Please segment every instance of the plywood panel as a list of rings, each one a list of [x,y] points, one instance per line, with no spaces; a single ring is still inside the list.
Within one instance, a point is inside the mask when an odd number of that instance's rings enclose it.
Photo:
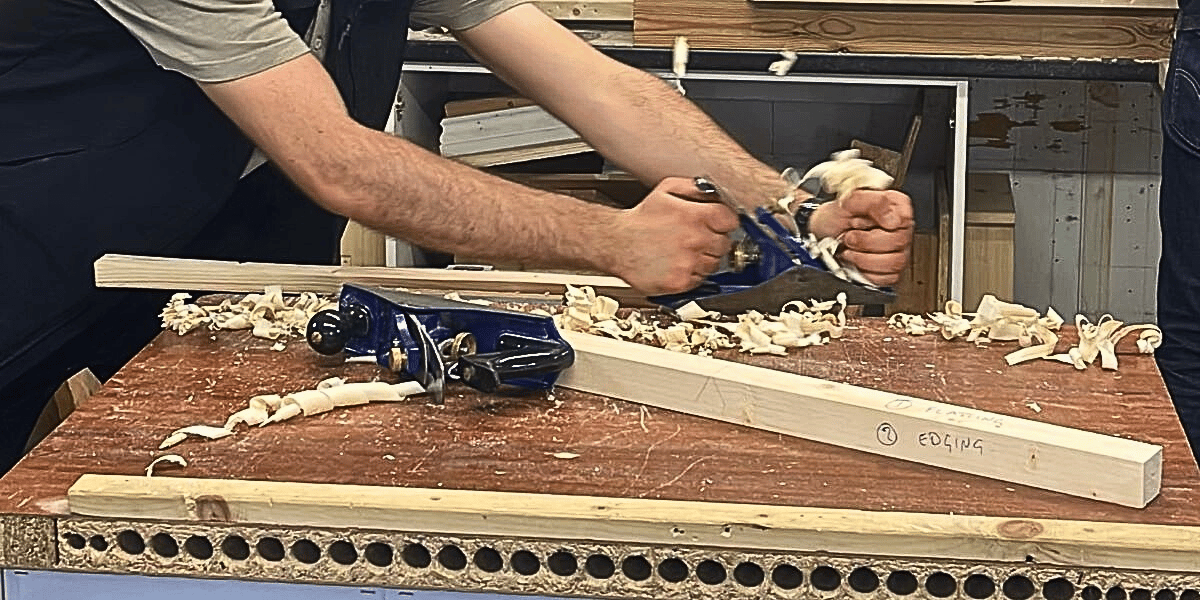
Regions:
[[[949,9],[883,5],[853,9],[789,5],[768,7],[739,0],[638,0],[635,4],[635,44],[668,47],[678,35],[687,36],[693,48],[704,48],[862,52],[1155,59],[1168,57],[1174,10],[1166,9],[1105,11],[1065,9],[1017,9],[996,5]]]

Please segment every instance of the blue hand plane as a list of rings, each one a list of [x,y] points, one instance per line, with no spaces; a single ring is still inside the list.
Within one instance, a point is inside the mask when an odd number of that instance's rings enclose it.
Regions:
[[[695,181],[701,192],[711,195],[731,208],[738,214],[744,237],[736,243],[727,263],[729,268],[710,275],[698,287],[683,293],[650,297],[651,301],[672,309],[677,309],[693,301],[706,310],[729,314],[737,314],[751,309],[771,313],[780,312],[786,303],[795,300],[833,300],[841,293],[845,293],[849,304],[886,304],[895,300],[895,294],[890,290],[842,279],[808,251],[802,238],[787,229],[776,214],[761,206],[749,213],[709,180],[698,177]]]
[[[341,291],[338,308],[317,313],[309,322],[306,333],[308,343],[317,352],[328,355],[344,352],[350,356],[371,356],[382,366],[420,383],[436,404],[443,404],[445,379],[457,380],[484,392],[495,392],[503,386],[528,389],[550,389],[560,372],[573,364],[574,352],[558,332],[551,317],[493,308],[431,296],[349,284],[344,284]]]

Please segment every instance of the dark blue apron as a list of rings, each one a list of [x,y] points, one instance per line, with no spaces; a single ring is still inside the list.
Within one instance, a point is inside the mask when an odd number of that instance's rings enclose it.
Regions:
[[[238,179],[253,147],[188,77],[160,68],[133,36],[91,0],[0,0],[0,473],[5,470],[5,448],[13,446],[56,384],[85,365],[102,376],[121,365],[152,336],[163,295],[94,289],[91,263],[105,252],[328,264],[334,261],[344,220],[315,207],[269,165],[244,179]],[[398,84],[412,0],[332,0],[330,43],[325,61],[354,119],[379,130],[385,124]],[[277,0],[276,4],[294,30],[303,33],[315,12],[316,0]]]

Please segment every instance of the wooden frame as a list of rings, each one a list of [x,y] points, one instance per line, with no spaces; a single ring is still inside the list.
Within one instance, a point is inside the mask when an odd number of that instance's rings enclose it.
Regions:
[[[1165,571],[1195,571],[1200,565],[1200,528],[1192,527],[909,513],[882,513],[840,509],[459,490],[281,482],[102,475],[85,474],[68,491],[69,510],[76,515],[113,519],[319,527],[327,529],[417,531],[432,534],[699,546],[743,550],[777,550],[991,561],[1026,562]]]
[[[697,356],[575,332],[561,332],[576,353],[575,365],[560,376],[558,386],[935,466],[1127,506],[1144,507],[1158,494],[1161,482],[1162,448],[1156,445],[1049,424],[732,362]]]

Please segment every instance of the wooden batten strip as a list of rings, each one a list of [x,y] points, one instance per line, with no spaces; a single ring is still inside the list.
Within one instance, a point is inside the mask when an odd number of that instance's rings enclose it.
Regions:
[[[550,16],[558,20],[579,21],[631,21],[633,17],[633,0],[603,0],[565,1],[539,0],[534,3]]]
[[[594,287],[599,294],[611,296],[625,305],[645,305],[647,300],[618,278],[602,276],[512,271],[468,271],[441,269],[294,265],[148,257],[109,254],[102,256],[94,265],[97,287],[141,288],[176,290],[202,290],[216,292],[262,292],[265,285],[281,285],[285,292],[311,291],[321,293],[337,293],[343,283],[352,283],[423,290],[490,292],[501,294],[563,294],[566,284]]]
[[[610,498],[523,493],[304,483],[83,474],[68,491],[70,511],[76,515],[103,518],[419,532],[431,534],[514,537],[524,539],[700,546],[738,549],[1014,562],[1032,560],[1039,564],[1193,572],[1200,568],[1200,528],[1193,527],[890,512],[667,500]]]
[[[1178,7],[1176,0],[1004,0],[1003,4],[998,4],[997,10],[1026,9],[1065,9],[1087,11],[1103,11],[1109,14],[1119,14],[1124,11],[1159,11],[1174,12]],[[900,3],[896,0],[839,0],[837,4],[888,6],[899,4],[907,6],[936,6],[952,9],[979,9],[980,0],[904,0]],[[751,4],[760,4],[766,6],[789,6],[796,7],[813,4],[828,5],[829,0],[751,0]]]
[[[563,373],[557,384],[563,387],[929,465],[1126,506],[1143,507],[1160,492],[1162,455],[1161,446],[1003,415],[732,362],[691,355],[566,330],[562,334],[575,350],[575,365]]]

